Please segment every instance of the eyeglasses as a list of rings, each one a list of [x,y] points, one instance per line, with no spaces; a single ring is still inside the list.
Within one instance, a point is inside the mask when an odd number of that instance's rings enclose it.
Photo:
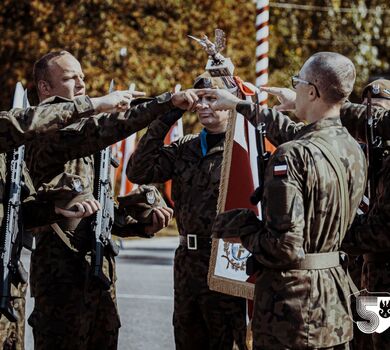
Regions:
[[[312,83],[305,80],[301,79],[296,75],[294,76],[292,76],[291,79],[292,86],[295,90],[296,88],[296,86],[300,83],[313,86],[314,87],[318,98],[320,97],[320,94],[318,89],[315,84]]]

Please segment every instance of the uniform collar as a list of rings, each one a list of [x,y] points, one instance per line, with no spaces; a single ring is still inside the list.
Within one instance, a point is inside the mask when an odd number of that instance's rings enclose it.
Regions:
[[[306,125],[300,130],[296,136],[296,138],[300,138],[305,135],[314,131],[318,131],[332,127],[342,127],[341,118],[338,116],[335,117],[330,117],[321,119],[313,123]]]
[[[208,133],[206,129],[204,128],[199,135],[202,157],[204,157],[207,155],[213,154],[224,150],[224,145],[225,137],[224,137],[212,147],[210,149],[208,148],[207,139],[207,135]]]
[[[73,102],[73,100],[66,98],[58,96],[53,96],[44,100],[39,103],[39,106],[44,105],[54,104],[59,103],[69,102]]]
[[[188,144],[188,149],[194,154],[198,157],[203,157],[202,152],[200,135],[198,135],[198,137],[194,139],[190,142]],[[208,156],[215,153],[222,152],[223,152],[224,148],[224,144],[225,138],[224,138],[213,147],[212,148],[207,150],[206,156]]]

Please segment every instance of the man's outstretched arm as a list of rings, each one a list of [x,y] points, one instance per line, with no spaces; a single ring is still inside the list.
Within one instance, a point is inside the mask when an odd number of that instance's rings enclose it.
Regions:
[[[4,111],[0,113],[0,153],[6,152],[23,144],[32,140],[39,135],[45,133],[52,133],[83,117],[89,116],[94,113],[94,108],[90,98],[87,96],[78,97],[73,101],[64,101],[63,99],[53,98],[53,104],[44,106],[32,107],[25,109],[13,109],[8,112]]]
[[[285,142],[291,141],[304,125],[303,123],[296,123],[287,116],[283,114],[276,109],[272,109],[264,108],[260,110],[258,121],[256,117],[256,113],[255,104],[249,101],[244,101],[227,91],[220,89],[203,89],[198,92],[199,96],[204,95],[214,99],[214,102],[209,106],[215,110],[235,110],[246,118],[252,125],[257,126],[258,123],[264,123],[266,129],[267,137],[274,146],[278,146]]]
[[[85,118],[62,129],[49,136],[45,135],[34,141],[34,149],[40,149],[40,158],[47,158],[48,164],[56,164],[63,163],[69,160],[79,158],[90,155],[114,143],[126,138],[132,134],[148,126],[150,123],[161,115],[175,109],[191,109],[197,96],[188,90],[173,94],[166,93],[130,108],[124,113],[103,113],[91,118]]]
[[[130,107],[130,103],[133,96],[129,91],[118,91],[105,96],[92,98],[85,96],[79,96],[72,100],[67,99],[56,96],[48,99],[42,104],[36,107],[32,107],[25,109],[13,109],[8,112],[0,112],[0,153],[6,152],[23,144],[34,140],[34,139],[43,135],[49,136],[68,125],[78,121],[79,119],[103,112],[108,112],[113,111],[118,112],[125,111]],[[142,95],[144,93],[137,93]]]
[[[351,135],[357,140],[362,142],[366,142],[366,126],[367,106],[362,104],[357,104],[348,102],[343,105],[340,112],[342,124],[346,127]],[[385,140],[390,139],[390,110],[386,110],[378,107],[373,107],[372,110],[373,116],[376,120],[375,134],[381,137]]]

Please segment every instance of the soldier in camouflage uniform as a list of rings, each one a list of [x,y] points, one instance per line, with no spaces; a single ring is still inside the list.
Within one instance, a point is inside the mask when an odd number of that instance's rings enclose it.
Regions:
[[[366,94],[368,89],[372,89],[372,99],[373,115],[376,122],[375,132],[382,140],[383,147],[381,164],[374,171],[377,175],[377,190],[371,201],[372,205],[368,214],[356,218],[351,228],[344,239],[342,249],[355,255],[364,253],[364,261],[361,273],[361,282],[358,286],[371,292],[390,292],[390,276],[388,267],[390,263],[388,259],[389,246],[388,233],[390,229],[390,211],[389,207],[390,199],[390,192],[386,185],[389,181],[390,167],[389,155],[390,143],[390,81],[381,79],[371,83],[364,88],[362,96],[366,104]],[[348,102],[341,108],[341,121],[355,139],[366,144],[366,105],[354,104]],[[390,342],[389,331],[379,334],[366,335],[355,329],[354,349],[385,349]],[[283,88],[264,88],[267,92],[276,95],[282,103],[275,108],[281,110],[294,110],[296,97],[293,91]],[[374,84],[378,87],[373,89]]]
[[[373,170],[376,175],[376,192],[370,200],[371,205],[369,213],[360,217],[353,224],[343,244],[343,248],[347,251],[364,254],[361,288],[366,289],[370,292],[390,292],[390,204],[390,102],[390,80],[377,80],[366,86],[363,92],[363,98],[366,97],[367,89],[371,89],[372,97],[373,115],[376,121],[375,134],[382,139],[383,148],[378,156],[382,158],[376,165]],[[367,143],[365,130],[366,118],[366,105],[360,105],[348,103],[343,108],[341,112],[342,121],[348,131],[357,139]],[[370,335],[373,345],[372,349],[378,350],[388,348],[390,343],[390,329],[380,334],[374,333]]]
[[[3,228],[4,210],[4,202],[7,196],[6,190],[7,186],[7,157],[6,152],[43,135],[47,135],[81,118],[86,117],[94,113],[94,108],[99,108],[98,99],[90,99],[86,96],[76,98],[73,102],[65,102],[42,107],[32,107],[25,110],[21,109],[13,109],[8,112],[0,112],[0,199],[0,228]],[[19,319],[15,322],[11,322],[3,315],[0,320],[0,349],[7,349],[24,350],[25,310],[25,297],[28,283],[18,282],[17,286],[11,284],[12,305]],[[24,205],[23,212],[27,214],[23,219],[25,227],[31,226],[58,219],[59,208],[55,208],[48,203],[37,203],[33,200],[35,191],[26,168],[24,166],[22,175],[28,194],[24,190]],[[72,211],[68,213],[60,210],[62,214],[72,216],[77,214]],[[84,203],[83,209],[88,207],[89,203]]]
[[[187,135],[172,144],[164,146],[164,139],[170,128],[182,115],[183,111],[177,110],[164,115],[150,124],[147,132],[141,139],[128,164],[127,175],[130,180],[136,183],[162,183],[172,178],[172,196],[180,238],[180,244],[175,253],[174,266],[174,311],[173,320],[176,350],[209,349],[232,350],[234,340],[240,349],[246,349],[245,340],[246,333],[245,300],[210,290],[207,284],[207,278],[211,246],[211,228],[216,214],[226,127],[229,112],[213,112],[208,105],[210,101],[206,98],[199,102],[196,110],[200,122],[204,128],[200,135]],[[194,87],[199,88],[209,87],[224,88],[221,78],[212,78],[203,74],[195,82]]]
[[[308,124],[294,122],[282,114],[270,109],[263,110],[258,121],[266,123],[267,137],[278,147],[270,160],[265,172],[264,197],[264,222],[259,221],[252,211],[239,209],[224,213],[217,217],[213,230],[217,237],[227,237],[238,234],[244,246],[250,250],[262,266],[256,278],[253,324],[254,349],[347,349],[354,332],[348,298],[350,287],[346,272],[340,262],[340,248],[346,229],[352,222],[364,192],[366,177],[366,167],[364,155],[358,144],[340,123],[340,109],[352,90],[355,77],[355,69],[352,62],[344,56],[334,53],[317,53],[306,61],[298,76],[293,77],[293,84],[297,90],[296,117]],[[236,108],[239,112],[254,122],[254,105],[230,97],[230,102],[221,97],[211,106],[216,109]]]
[[[91,279],[91,222],[87,220],[75,221],[62,221],[57,223],[60,233],[56,232],[50,227],[43,229],[37,237],[37,245],[31,259],[31,290],[35,300],[35,307],[28,321],[33,328],[35,349],[116,349],[120,322],[116,304],[115,287],[115,269],[113,253],[106,248],[102,272],[113,282],[109,291],[102,290],[96,282]],[[191,108],[197,96],[188,90],[175,94],[166,93],[130,109],[122,115],[101,114],[92,120],[83,120],[59,131],[45,143],[37,142],[30,144],[27,150],[27,162],[40,198],[53,201],[59,205],[70,200],[77,195],[92,196],[94,180],[94,160],[91,154],[124,138],[146,126],[160,114],[167,112],[175,107]],[[49,53],[36,63],[34,73],[37,87],[42,104],[46,104],[46,98],[54,94],[58,95],[65,99],[71,99],[86,92],[80,63],[67,51]],[[166,225],[171,215],[169,211],[161,208],[155,211],[159,221],[144,229],[155,231]],[[77,158],[69,162],[69,158]]]

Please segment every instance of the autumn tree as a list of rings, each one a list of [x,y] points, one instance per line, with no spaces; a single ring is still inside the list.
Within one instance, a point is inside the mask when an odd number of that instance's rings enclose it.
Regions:
[[[194,78],[203,71],[207,56],[187,35],[199,36],[204,33],[212,37],[215,27],[223,28],[227,36],[227,48],[224,54],[231,57],[236,66],[236,73],[248,81],[255,82],[255,2],[248,0],[32,0],[3,0],[0,4],[0,76],[2,87],[0,94],[1,109],[9,109],[15,81],[21,80],[33,97],[32,65],[36,59],[51,50],[64,49],[74,54],[81,62],[86,75],[87,91],[91,95],[107,92],[109,82],[112,78],[123,88],[133,81],[139,89],[153,95],[171,89],[179,82],[184,87],[190,87]],[[316,51],[335,51],[345,54],[355,62],[358,71],[357,92],[370,76],[389,71],[390,41],[390,14],[386,6],[388,0],[328,0],[288,1],[270,2],[270,84],[289,86],[289,76],[296,73],[305,59]]]

